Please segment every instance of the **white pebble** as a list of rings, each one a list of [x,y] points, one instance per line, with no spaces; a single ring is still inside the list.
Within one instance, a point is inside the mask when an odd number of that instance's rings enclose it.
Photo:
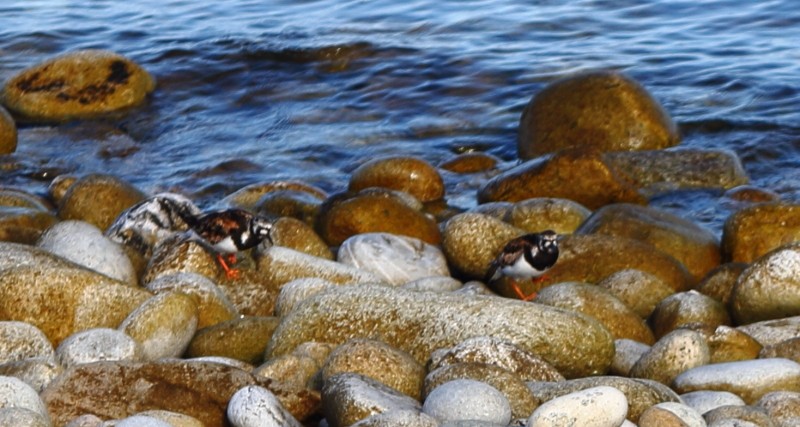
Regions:
[[[25,408],[2,408],[0,411],[0,427],[51,427],[49,421],[43,416],[35,412]]]
[[[18,361],[26,359],[34,358],[50,360],[54,360],[54,350],[52,345],[46,335],[38,328],[30,323],[18,321],[0,321],[0,364]]]
[[[49,416],[45,406],[38,394],[30,385],[14,377],[0,376],[0,409],[7,408],[20,408],[27,409],[42,416],[49,423]]]
[[[527,423],[528,427],[556,427],[570,425],[586,427],[616,427],[622,424],[626,417],[628,409],[628,403],[624,394],[616,388],[607,386],[598,386],[567,394],[548,401],[537,408],[530,417]]]
[[[732,393],[724,391],[717,391],[703,390],[682,394],[680,396],[684,403],[702,414],[722,406],[743,406],[747,404],[738,396]]]
[[[506,397],[494,387],[482,382],[466,379],[458,379],[441,384],[429,393],[423,405],[423,412],[437,419],[442,422],[464,420],[486,421],[506,425],[511,421],[511,407]]]
[[[300,423],[287,411],[283,407],[275,395],[265,388],[259,386],[251,385],[238,390],[230,399],[227,410],[227,416],[232,425],[236,427],[301,427]]]
[[[63,341],[56,350],[58,361],[66,368],[77,365],[101,361],[140,361],[143,355],[141,345],[134,340],[124,332],[108,328],[95,328],[75,333]]]
[[[118,420],[104,423],[103,426],[124,427],[173,427],[170,423],[153,417],[141,415],[133,415],[133,416]]]

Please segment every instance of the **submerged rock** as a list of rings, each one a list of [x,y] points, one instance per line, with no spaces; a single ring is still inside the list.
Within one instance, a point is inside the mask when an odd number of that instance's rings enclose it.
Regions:
[[[37,121],[64,121],[96,117],[121,111],[141,104],[148,93],[155,89],[155,81],[142,67],[125,57],[113,52],[97,50],[82,50],[56,57],[33,67],[24,70],[7,81],[3,89],[2,96],[3,103],[11,110],[25,118]]]
[[[680,137],[677,127],[666,112],[650,94],[637,82],[621,73],[610,71],[593,71],[568,77],[555,81],[534,96],[523,112],[520,123],[518,146],[519,158],[526,159],[570,147],[594,147],[603,151],[649,150],[666,148],[679,143]]]
[[[456,294],[421,293],[388,287],[363,285],[331,289],[320,293],[303,302],[286,315],[273,335],[266,352],[268,358],[288,353],[305,341],[341,343],[355,337],[369,337],[382,340],[392,346],[409,353],[421,363],[426,362],[433,350],[454,345],[470,337],[492,336],[509,341],[521,348],[539,355],[568,377],[605,372],[614,356],[613,341],[607,330],[594,320],[581,315],[550,307],[507,299]]]

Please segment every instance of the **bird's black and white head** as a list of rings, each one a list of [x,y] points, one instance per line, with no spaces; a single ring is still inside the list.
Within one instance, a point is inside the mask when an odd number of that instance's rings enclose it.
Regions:
[[[257,240],[257,244],[262,242],[266,239],[272,245],[271,232],[273,226],[272,222],[265,218],[256,216],[251,219],[250,225],[250,232],[253,237]]]
[[[549,254],[553,255],[558,256],[558,234],[551,230],[547,230],[542,232],[534,235],[538,237],[536,245],[539,251],[545,254]]]

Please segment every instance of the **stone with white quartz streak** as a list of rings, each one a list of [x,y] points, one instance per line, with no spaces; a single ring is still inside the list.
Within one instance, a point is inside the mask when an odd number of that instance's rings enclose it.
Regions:
[[[626,396],[616,388],[605,386],[599,386],[586,389],[555,398],[539,406],[528,419],[527,427],[556,427],[568,425],[587,427],[617,427],[625,421],[628,410],[628,404]]]
[[[787,359],[773,358],[721,363],[702,366],[690,369],[677,376],[673,383],[673,388],[680,393],[686,393],[699,390],[707,390],[728,391],[737,395],[749,404],[756,402],[760,397],[769,392],[781,390],[790,391],[800,391],[800,364]]]
[[[237,391],[230,399],[227,410],[227,416],[233,427],[300,427],[301,425],[292,415],[285,410],[275,395],[265,388],[255,385],[249,385]]]
[[[338,253],[338,261],[345,264],[376,274],[387,282],[397,286],[418,279],[431,276],[449,276],[449,272],[444,254],[437,247],[424,242],[419,239],[387,233],[365,233],[350,237],[341,244]]]

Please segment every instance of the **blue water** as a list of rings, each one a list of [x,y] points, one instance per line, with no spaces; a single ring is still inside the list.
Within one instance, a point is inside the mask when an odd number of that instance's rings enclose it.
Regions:
[[[647,1],[413,0],[399,1],[271,1],[237,0],[216,1],[4,0],[0,5],[0,80],[53,56],[78,49],[97,48],[117,51],[140,63],[157,78],[158,88],[148,103],[121,120],[81,122],[55,126],[21,126],[18,151],[0,159],[0,184],[42,193],[56,174],[113,173],[149,192],[171,190],[183,192],[206,206],[247,184],[284,179],[298,179],[334,192],[346,189],[348,175],[359,163],[383,154],[419,155],[435,164],[463,151],[485,151],[503,158],[505,168],[516,163],[516,132],[522,107],[548,82],[577,71],[599,68],[621,70],[645,85],[680,125],[685,146],[730,149],[739,155],[754,184],[779,193],[784,200],[800,201],[800,3],[795,0]],[[661,196],[654,203],[717,230],[733,208],[712,190]],[[445,174],[450,204],[463,209],[475,203],[474,191],[483,179]]]

